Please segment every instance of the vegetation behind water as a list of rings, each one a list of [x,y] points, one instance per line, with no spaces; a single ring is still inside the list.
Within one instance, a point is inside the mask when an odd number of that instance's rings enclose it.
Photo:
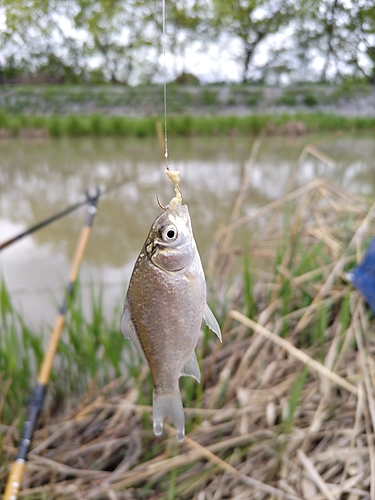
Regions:
[[[261,134],[272,135],[277,134],[295,136],[309,133],[342,131],[349,132],[371,132],[375,130],[375,117],[345,117],[333,114],[313,113],[306,114],[302,113],[289,114],[284,113],[279,115],[259,114],[253,114],[245,116],[212,116],[170,115],[167,120],[169,136],[204,136]],[[72,137],[95,136],[142,137],[157,136],[157,125],[161,126],[161,119],[157,116],[144,117],[91,115],[49,116],[40,116],[17,115],[0,112],[0,139],[9,139],[13,137],[19,137],[23,139],[39,139],[66,136]]]
[[[238,135],[264,133],[269,134],[298,135],[320,131],[372,131],[375,127],[375,91],[370,85],[345,83],[340,86],[298,86],[285,89],[244,85],[218,86],[189,86],[171,85],[168,89],[168,135],[191,136]],[[0,138],[4,139],[13,137],[34,138],[69,136],[132,136],[141,137],[157,135],[156,123],[162,123],[162,86],[142,86],[134,87],[105,85],[96,87],[86,86],[42,85],[38,86],[6,86],[0,89]]]
[[[375,88],[369,84],[346,81],[340,85],[316,84],[303,84],[286,87],[276,87],[261,85],[256,86],[247,84],[217,85],[182,84],[174,83],[167,85],[167,106],[170,113],[200,115],[265,113],[270,112],[278,114],[288,109],[289,113],[323,111],[346,115],[374,116]],[[133,115],[142,116],[163,114],[163,87],[159,85],[139,85],[133,87],[126,85],[37,85],[5,85],[0,88],[0,106],[6,112],[15,114],[40,115],[98,114],[109,115]]]

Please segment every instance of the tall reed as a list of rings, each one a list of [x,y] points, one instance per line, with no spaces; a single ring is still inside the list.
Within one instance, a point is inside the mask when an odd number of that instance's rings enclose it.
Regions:
[[[50,392],[58,394],[63,408],[66,402],[70,404],[85,393],[89,384],[94,381],[96,385],[101,386],[118,376],[130,373],[134,364],[128,354],[126,359],[126,347],[120,328],[120,309],[116,308],[110,321],[107,320],[103,310],[102,293],[91,293],[91,311],[88,316],[84,314],[80,290],[78,285],[74,298],[69,301],[65,330],[58,348],[58,353],[51,376]],[[0,310],[1,324],[0,347],[0,420],[9,424],[25,413],[25,406],[32,387],[36,382],[37,372],[43,358],[45,343],[49,333],[45,330],[40,332],[31,331],[13,305],[4,280],[0,284]]]

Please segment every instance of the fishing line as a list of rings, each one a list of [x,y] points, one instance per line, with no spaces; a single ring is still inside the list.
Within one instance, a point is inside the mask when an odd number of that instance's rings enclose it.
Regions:
[[[166,71],[166,11],[165,0],[162,0],[162,15],[163,45],[163,71],[164,75],[163,82],[164,104],[164,140],[165,150],[164,157],[165,155],[166,168],[168,169],[167,159],[168,157],[168,146],[167,123],[167,94]]]

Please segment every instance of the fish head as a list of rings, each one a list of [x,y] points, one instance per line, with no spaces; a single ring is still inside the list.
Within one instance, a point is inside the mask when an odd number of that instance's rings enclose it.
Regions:
[[[195,256],[197,251],[195,241],[193,236],[190,218],[187,205],[178,204],[180,205],[168,205],[163,213],[154,221],[145,244],[145,250],[149,259],[158,267],[164,271],[173,272],[182,271],[189,267]]]

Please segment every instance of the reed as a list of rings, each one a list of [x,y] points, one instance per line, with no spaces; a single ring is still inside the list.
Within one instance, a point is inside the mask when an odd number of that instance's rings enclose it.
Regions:
[[[118,327],[119,310],[114,311],[112,323],[106,320],[102,307],[102,298],[101,293],[96,294],[92,292],[91,303],[91,311],[89,319],[84,315],[79,287],[77,286],[76,299],[69,302],[65,334],[59,345],[59,354],[55,369],[52,374],[50,388],[51,393],[57,395],[63,407],[67,401],[71,404],[85,392],[92,381],[101,386],[110,380],[134,369],[134,364],[129,362],[126,371],[124,365],[124,347],[123,337]],[[0,419],[2,423],[9,424],[24,417],[26,405],[31,388],[35,383],[37,372],[43,358],[45,342],[49,332],[33,332],[25,324],[21,316],[13,306],[4,281],[0,282],[0,314],[1,320],[0,353]]]
[[[8,424],[14,421],[18,417],[23,414],[23,409],[26,403],[35,368],[40,363],[42,356],[42,339],[36,337],[34,333],[29,330],[18,313],[13,308],[9,294],[4,283],[0,282],[0,310],[1,324],[0,349],[0,421]]]
[[[369,117],[347,117],[317,112],[319,113],[273,114],[250,114],[245,116],[227,115],[209,115],[205,116],[182,114],[168,116],[168,127],[170,136],[204,136],[269,134],[298,135],[302,133],[329,132],[339,131],[348,132],[366,132],[370,133],[375,130],[375,118]],[[131,116],[109,116],[97,113],[89,115],[81,115],[75,114],[67,116],[55,114],[48,116],[9,114],[0,110],[0,138],[6,131],[6,136],[29,138],[38,137],[56,137],[67,136],[71,137],[90,136],[117,136],[144,137],[156,135],[156,124],[161,117],[155,116],[139,117]]]
[[[222,321],[223,345],[206,331],[196,349],[202,369],[203,385],[186,378],[181,380],[187,423],[187,435],[182,446],[176,443],[173,430],[168,424],[161,439],[153,436],[151,422],[152,385],[147,367],[136,365],[129,368],[132,378],[117,377],[121,372],[122,359],[119,353],[125,345],[118,330],[119,310],[113,324],[106,323],[102,315],[100,294],[94,298],[91,319],[84,319],[79,300],[70,306],[67,334],[59,354],[65,379],[65,403],[55,412],[52,401],[42,416],[32,449],[23,491],[27,498],[71,499],[132,498],[159,499],[272,499],[371,498],[375,493],[375,454],[373,446],[375,378],[373,364],[375,341],[371,334],[375,322],[359,295],[345,280],[345,271],[353,267],[369,242],[374,211],[365,199],[353,196],[322,178],[297,188],[298,165],[282,199],[243,215],[241,205],[247,190],[241,189],[230,220],[217,232],[209,266],[210,297],[216,304],[215,313]],[[0,481],[6,477],[6,463],[12,459],[17,439],[17,409],[8,403],[8,424],[2,427],[2,461]],[[234,244],[234,234],[250,223],[256,225],[255,237],[240,247]],[[10,326],[22,320],[15,317],[6,291],[3,286],[2,311]],[[252,164],[257,161],[258,143],[245,170],[246,186],[252,185]],[[323,158],[317,144],[305,146],[302,157],[313,154]],[[80,394],[71,406],[69,376]],[[25,332],[25,345],[34,346]],[[40,343],[35,358],[41,357]],[[59,384],[58,378],[56,373],[52,384]]]

